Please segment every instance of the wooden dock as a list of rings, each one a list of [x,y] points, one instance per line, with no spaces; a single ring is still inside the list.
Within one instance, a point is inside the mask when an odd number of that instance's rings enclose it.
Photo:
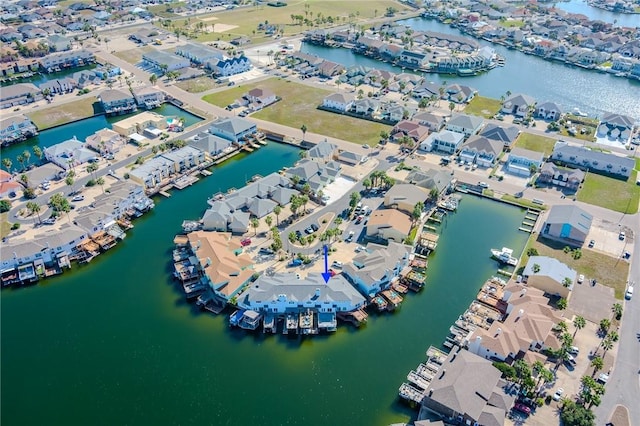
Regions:
[[[167,198],[171,197],[171,194],[163,190],[162,190],[158,192],[160,193],[159,194]]]

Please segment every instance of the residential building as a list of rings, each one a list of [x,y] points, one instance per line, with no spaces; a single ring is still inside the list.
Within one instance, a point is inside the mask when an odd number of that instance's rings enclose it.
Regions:
[[[385,195],[384,203],[384,207],[397,209],[406,212],[408,215],[412,213],[416,204],[420,202],[424,203],[429,196],[428,191],[418,186],[410,184],[395,184],[389,189]]]
[[[12,175],[8,172],[4,170],[0,170],[0,198],[11,198],[11,194],[16,194],[23,189],[22,185],[14,180]]]
[[[122,147],[126,144],[126,139],[124,138],[118,133],[110,129],[104,128],[87,137],[85,141],[85,146],[101,154],[102,155],[118,153]]]
[[[4,117],[0,119],[0,145],[10,144],[16,141],[20,141],[38,134],[36,126],[33,123],[27,116],[23,114],[9,117]]]
[[[356,99],[353,103],[353,112],[366,116],[373,116],[377,114],[380,108],[380,103],[378,100],[369,98],[364,98],[362,99]]]
[[[568,299],[574,283],[576,282],[577,276],[576,271],[572,269],[565,264],[554,258],[543,256],[530,256],[528,261],[522,274],[524,282],[529,286],[541,290],[547,294],[553,295]]]
[[[387,247],[373,243],[368,244],[367,250],[361,252],[353,258],[352,262],[347,263],[343,265],[342,274],[360,293],[368,299],[372,298],[379,292],[388,288],[392,283],[408,265],[411,248],[398,242],[390,241]]]
[[[44,156],[49,161],[57,165],[66,170],[68,170],[87,162],[97,160],[96,153],[86,148],[84,143],[75,138],[73,138],[68,140],[43,149]]]
[[[0,93],[0,109],[10,108],[34,102],[43,98],[40,89],[31,83],[19,83],[4,87]]]
[[[137,205],[144,204],[153,204],[152,200],[146,196],[144,189],[142,186],[130,180],[121,180],[114,183],[103,193],[96,196],[91,206],[96,209],[101,209],[110,213],[113,218],[120,218],[128,211],[136,208]],[[107,227],[112,223],[106,223]]]
[[[412,221],[410,216],[396,209],[385,209],[373,211],[369,217],[366,229],[366,238],[386,241],[403,242],[407,239],[411,231]]]
[[[463,114],[454,114],[449,120],[446,125],[446,129],[453,132],[462,133],[467,136],[469,136],[478,132],[484,123],[484,121],[481,117]]]
[[[142,54],[142,58],[145,63],[157,70],[161,70],[165,72],[170,71],[176,71],[190,66],[190,60],[186,58],[163,51],[154,50],[147,52]]]
[[[325,140],[317,144],[313,147],[308,150],[306,157],[312,160],[321,162],[325,163],[334,160],[338,153],[338,146],[329,142],[325,138]]]
[[[286,170],[285,175],[290,179],[297,175],[299,182],[298,187],[301,188],[306,184],[310,186],[312,191],[316,193],[324,188],[328,184],[332,182],[340,175],[341,167],[339,163],[335,161],[329,161],[323,164],[306,158],[299,161],[292,167]]]
[[[542,228],[541,236],[552,239],[557,240],[570,246],[579,247],[585,243],[593,221],[593,216],[582,209],[574,205],[555,205],[550,210]]]
[[[191,146],[188,145],[181,148],[163,153],[159,157],[168,160],[172,165],[172,173],[181,173],[193,168],[194,168],[205,161],[205,153],[202,151]]]
[[[421,170],[417,170],[412,170],[406,177],[405,182],[425,189],[429,191],[429,197],[433,200],[432,191],[435,189],[439,195],[447,191],[451,186],[453,178],[451,173],[440,170],[433,169]]]
[[[137,111],[137,107],[135,99],[131,93],[114,89],[104,90],[99,96],[99,99],[106,114],[125,114]]]
[[[507,114],[511,114],[517,117],[523,118],[527,116],[532,108],[534,108],[536,103],[535,99],[527,95],[517,93],[519,94],[513,94],[504,100],[502,104],[501,112]]]
[[[494,166],[498,160],[499,156],[502,152],[504,146],[502,142],[496,140],[488,139],[482,136],[472,135],[467,140],[460,149],[459,155],[459,159],[478,165],[479,167],[490,168]]]
[[[232,152],[236,150],[231,141],[217,136],[206,133],[198,135],[188,142],[190,145],[202,151],[207,155],[213,158]]]
[[[95,56],[93,52],[85,49],[78,49],[76,50],[71,50],[63,52],[50,54],[40,59],[40,66],[47,72],[54,72],[64,68],[77,67],[86,65],[95,62]]]
[[[597,134],[598,137],[607,137],[612,139],[621,141],[624,144],[626,144],[633,132],[634,124],[634,119],[625,115],[614,113],[610,113],[604,115],[598,127]]]
[[[147,129],[165,129],[167,126],[167,118],[157,113],[145,111],[117,122],[113,124],[112,128],[114,131],[127,138],[136,133],[141,135]]]
[[[411,138],[418,147],[422,141],[428,136],[429,132],[428,127],[422,125],[418,122],[413,120],[402,120],[396,124],[393,128],[391,132],[391,136],[394,141],[400,141],[404,136]]]
[[[468,103],[474,98],[477,93],[477,90],[468,86],[456,84],[451,84],[446,88],[444,93],[443,98],[450,101],[458,103]]]
[[[340,151],[337,157],[337,160],[352,166],[362,163],[367,157],[355,152],[349,151]]]
[[[236,144],[240,144],[244,143],[246,139],[249,139],[255,136],[258,130],[256,124],[251,121],[237,117],[229,117],[220,119],[212,123],[209,129],[210,133],[228,140]]]
[[[155,157],[137,166],[129,172],[130,179],[144,186],[145,189],[153,189],[161,185],[164,180],[169,178],[174,169],[171,161],[160,157]]]
[[[558,121],[561,117],[563,113],[561,107],[557,103],[548,101],[536,106],[535,111],[535,116],[542,119],[552,121]]]
[[[49,91],[51,95],[56,94],[60,94],[71,93],[77,86],[77,82],[72,78],[53,79],[45,82],[40,85],[39,89],[43,92]]]
[[[161,90],[153,86],[144,86],[133,89],[133,95],[137,104],[140,108],[149,109],[153,109],[160,106],[164,103],[165,99],[165,93]]]
[[[431,132],[438,132],[443,126],[445,122],[445,118],[443,116],[429,112],[417,112],[412,118],[413,121],[416,121],[422,125],[427,127]]]
[[[520,176],[527,177],[531,175],[532,170],[536,171],[540,169],[543,163],[544,154],[540,152],[530,150],[522,148],[516,147],[509,152],[508,157],[506,170],[510,173]]]
[[[221,77],[226,77],[248,71],[252,68],[251,61],[243,55],[237,57],[222,59],[214,59],[207,62],[206,67],[212,71],[214,75]]]
[[[446,130],[442,130],[438,132],[430,134],[420,145],[419,149],[426,152],[436,151],[448,154],[455,154],[461,146],[464,140],[465,136],[463,133]]]
[[[575,169],[557,166],[550,162],[545,162],[541,169],[537,180],[541,183],[551,185],[559,186],[574,191],[578,190],[585,177],[585,172],[579,169]]]
[[[592,150],[584,147],[570,145],[566,142],[558,141],[554,146],[550,159],[561,164],[576,167],[593,172],[607,174],[627,180],[635,167],[635,163],[634,159],[627,157],[619,156],[615,154]]]
[[[351,110],[354,104],[355,96],[349,93],[334,93],[329,95],[323,99],[322,107],[331,109],[342,112],[347,112]]]
[[[188,59],[195,64],[202,65],[214,59],[223,59],[225,56],[223,51],[201,44],[188,43],[177,47],[175,53]]]
[[[206,210],[202,218],[203,226],[203,230],[211,230],[227,232],[231,232],[234,234],[243,234],[247,232],[250,224],[250,214],[247,212],[232,209],[230,205],[224,201],[215,201],[210,208]]]
[[[403,50],[399,56],[399,62],[403,65],[405,65],[414,69],[419,69],[424,67],[429,63],[428,58],[425,53],[415,52],[407,50]]]
[[[502,373],[492,365],[491,361],[485,359],[466,350],[454,347],[448,355],[439,370],[434,376],[425,392],[421,405],[421,409],[438,414],[445,419],[446,423],[471,425],[496,426],[501,426],[505,424],[506,417],[513,404],[515,396],[507,392],[508,383],[501,378]]]
[[[488,123],[482,130],[479,135],[484,137],[488,139],[501,141],[506,148],[510,148],[521,133],[520,129],[516,126],[510,126],[506,127],[498,125],[492,123]]]

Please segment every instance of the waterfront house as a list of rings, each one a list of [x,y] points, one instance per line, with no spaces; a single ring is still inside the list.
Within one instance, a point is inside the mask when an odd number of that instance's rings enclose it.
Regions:
[[[46,37],[46,42],[49,47],[50,51],[61,52],[66,51],[70,49],[71,44],[70,39],[64,36],[56,34],[52,34]]]
[[[404,242],[408,237],[411,231],[412,221],[409,215],[398,210],[394,209],[383,209],[372,212],[369,218],[366,228],[366,237],[373,240]]]
[[[50,54],[40,59],[40,67],[47,72],[51,72],[58,71],[63,68],[78,67],[94,63],[96,59],[94,53],[85,49],[78,49],[76,50],[71,50],[63,52]]]
[[[477,90],[468,86],[457,84],[452,84],[446,87],[443,98],[453,102],[460,103],[467,103],[471,101],[475,96],[477,94]]]
[[[363,162],[366,157],[358,153],[350,151],[340,151],[337,157],[337,160],[347,164],[353,166],[357,165]]]
[[[172,173],[177,173],[179,174],[196,167],[205,161],[205,153],[202,151],[191,146],[188,145],[181,148],[164,153],[159,156],[160,158],[164,158],[172,164]]]
[[[510,173],[520,176],[529,177],[532,170],[539,170],[542,165],[544,156],[543,153],[522,148],[516,147],[509,152],[508,157],[506,170]]]
[[[548,101],[536,106],[535,111],[535,116],[544,120],[557,121],[561,118],[562,114],[562,109],[557,103]]]
[[[631,158],[619,156],[615,154],[592,150],[584,147],[570,145],[566,142],[558,141],[554,146],[550,159],[559,164],[571,166],[594,172],[621,178],[627,180],[635,166],[635,161]]]
[[[298,187],[302,188],[306,183],[310,186],[312,191],[316,193],[324,188],[328,184],[332,182],[340,175],[341,167],[339,163],[335,161],[330,161],[325,164],[306,158],[299,161],[292,167],[286,170],[285,175],[290,179],[297,175],[299,179]]]
[[[153,50],[152,51],[146,52],[142,54],[142,59],[146,66],[150,67],[157,71],[161,71],[165,72],[170,71],[176,71],[190,66],[190,60],[186,58],[163,51]]]
[[[429,384],[421,403],[421,409],[439,415],[449,423],[472,425],[477,424],[488,426],[501,426],[505,424],[506,417],[514,402],[515,396],[507,392],[508,384],[505,380],[501,379],[502,373],[492,365],[492,362],[456,346],[451,351]]]
[[[91,206],[96,209],[101,209],[109,212],[113,218],[120,218],[128,212],[140,205],[153,205],[153,201],[147,197],[142,186],[130,180],[122,180],[114,182],[104,193],[96,195]],[[106,223],[107,227],[113,223]]]
[[[545,162],[541,169],[537,180],[541,183],[549,185],[556,185],[570,190],[575,192],[579,189],[580,185],[584,180],[585,174],[582,170],[557,166],[550,162]]]
[[[129,172],[130,179],[144,186],[145,189],[153,189],[161,185],[163,181],[169,178],[173,170],[173,167],[171,162],[164,158],[159,157],[155,157],[137,166]]]
[[[438,83],[424,81],[412,89],[412,97],[419,99],[436,99],[441,97],[440,90],[443,89],[443,86],[437,84]]]
[[[418,169],[410,171],[405,180],[405,182],[425,189],[429,191],[429,198],[432,199],[431,191],[436,190],[438,194],[442,194],[450,188],[453,178],[451,174],[442,170],[432,169],[422,170]]]
[[[82,70],[72,74],[71,78],[74,82],[74,86],[79,89],[84,89],[91,85],[97,85],[103,82],[101,79],[94,71],[90,70]]]
[[[214,135],[229,140],[235,144],[243,144],[246,140],[255,136],[257,132],[257,125],[251,121],[237,117],[230,117],[228,118],[222,118],[212,123],[209,128],[209,132]]]
[[[343,73],[346,68],[342,65],[331,61],[325,60],[317,67],[318,75],[321,77],[330,78],[336,75],[339,75]]]
[[[0,170],[0,198],[9,198],[12,194],[16,194],[23,189],[22,185],[13,179],[13,176],[8,172],[4,170]]]
[[[120,67],[108,63],[103,65],[99,65],[91,71],[102,80],[107,80],[111,78],[115,78],[123,73]]]
[[[569,246],[578,247],[582,246],[585,242],[589,233],[593,220],[593,216],[582,209],[574,205],[555,205],[550,210],[541,230],[541,236],[558,241]]]
[[[491,123],[488,123],[482,130],[479,135],[492,140],[497,140],[502,142],[505,148],[510,148],[518,137],[521,132],[517,126],[512,126],[506,127]]]
[[[101,155],[112,154],[119,152],[121,148],[125,145],[126,141],[120,134],[110,129],[104,128],[87,137],[85,141],[85,146],[101,154]]]
[[[45,266],[53,263],[57,264],[60,257],[66,256],[71,254],[75,246],[87,237],[86,231],[76,226],[69,224],[65,224],[58,230],[36,234],[30,238],[24,237],[16,238],[12,238],[3,243],[3,247],[0,251],[0,257],[2,264],[2,269],[3,273],[9,270],[16,269],[24,265],[33,265],[34,262],[42,262]]]
[[[117,115],[122,114],[126,114],[137,111],[137,107],[135,99],[131,93],[114,89],[108,89],[99,94],[99,99],[106,114],[113,114]]]
[[[223,59],[225,55],[223,51],[201,44],[188,43],[176,48],[175,53],[180,56],[187,58],[196,65],[202,65],[214,59]]]
[[[247,232],[250,222],[250,213],[239,210],[235,210],[226,201],[216,201],[212,203],[210,208],[206,210],[202,217],[203,227],[204,230],[211,230],[227,232],[231,232],[234,234],[243,234]]]
[[[385,208],[391,208],[400,210],[409,214],[413,212],[415,205],[419,202],[425,202],[429,195],[428,191],[421,187],[411,184],[396,184],[389,189],[385,195],[384,204]]]
[[[428,63],[428,56],[424,53],[407,50],[405,48],[400,54],[398,60],[400,65],[406,66],[413,69],[421,69],[425,67]]]
[[[0,92],[0,109],[10,108],[34,102],[43,98],[40,89],[31,83],[19,83],[4,87]]]
[[[36,127],[30,119],[23,114],[13,116],[0,118],[0,144],[4,145],[9,144],[15,141],[20,141],[38,134]]]
[[[166,117],[154,112],[145,111],[114,123],[112,129],[126,138],[128,138],[135,134],[140,134],[144,133],[145,129],[165,129],[167,126],[167,121]]]
[[[369,98],[364,98],[362,99],[358,99],[353,102],[353,111],[357,114],[364,115],[362,116],[372,117],[377,114],[380,108],[380,103],[378,100]]]
[[[411,247],[398,242],[390,241],[388,246],[381,245],[373,243],[369,243],[366,251],[361,252],[353,258],[352,262],[347,263],[343,265],[342,274],[362,295],[369,299],[378,293],[390,287],[391,283],[398,278],[400,274],[408,265]]]
[[[466,136],[469,136],[478,132],[484,123],[484,120],[480,117],[471,115],[461,114],[454,114],[449,120],[446,125],[446,129],[453,132],[462,133]]]
[[[447,130],[442,130],[440,131],[429,135],[420,145],[419,149],[426,152],[436,151],[448,154],[454,154],[459,149],[463,142],[465,136],[463,133]]]
[[[330,109],[341,112],[347,112],[351,110],[354,104],[355,98],[354,94],[348,93],[339,93],[341,92],[329,95],[323,99],[322,107]]]
[[[40,85],[39,89],[43,92],[48,91],[52,94],[61,94],[70,93],[77,87],[77,83],[74,79],[67,77],[68,78],[54,79],[45,82]]]
[[[444,116],[429,112],[422,111],[413,115],[412,120],[415,121],[428,128],[430,132],[438,132],[443,126],[445,122]]]
[[[542,290],[511,281],[502,291],[501,305],[506,306],[507,316],[501,321],[494,321],[487,330],[479,326],[469,338],[468,351],[492,361],[497,359],[511,364],[515,359],[526,358],[536,358],[535,354],[547,349],[557,350],[560,346],[560,342],[553,332],[554,327],[561,321],[561,315],[549,305],[549,301]]]
[[[532,108],[534,108],[536,103],[535,99],[527,95],[518,93],[519,94],[513,94],[504,100],[502,104],[501,111],[505,114],[511,114],[517,117],[523,118],[527,116]]]
[[[528,261],[522,274],[524,282],[529,286],[541,290],[547,294],[553,295],[568,299],[574,283],[576,282],[577,275],[576,271],[572,269],[565,264],[554,258],[543,256],[531,256]]]
[[[233,58],[213,59],[207,62],[205,68],[211,70],[215,76],[222,77],[226,77],[248,71],[252,68],[251,61],[246,56],[242,55]]]
[[[317,161],[324,163],[332,161],[337,156],[338,152],[338,146],[329,142],[325,139],[308,150],[306,157],[312,160]]]
[[[44,156],[49,161],[57,165],[66,170],[73,168],[87,162],[97,160],[96,153],[86,148],[84,143],[80,141],[74,136],[72,139],[53,145],[43,149]]]
[[[55,180],[60,180],[64,178],[66,174],[66,170],[59,166],[55,164],[49,162],[45,162],[45,163],[37,167],[32,168],[25,173],[27,175],[29,184],[33,187],[36,187],[43,183],[43,182]]]
[[[205,133],[194,136],[196,137],[188,141],[190,145],[202,151],[207,155],[213,158],[215,158],[226,153],[232,153],[235,149],[232,145],[231,141],[217,136]]]
[[[257,111],[267,106],[272,104],[277,101],[277,97],[275,93],[268,89],[260,88],[253,88],[242,97],[247,101],[249,109]]]
[[[625,145],[633,132],[634,124],[634,119],[625,115],[614,113],[609,113],[604,115],[598,127],[597,134],[598,137],[607,137],[614,140],[618,140]]]
[[[496,140],[488,139],[482,136],[476,135],[472,135],[468,139],[460,148],[459,159],[478,165],[479,167],[490,168],[494,166],[497,161],[499,156],[502,152],[504,146],[502,142]]]
[[[317,328],[328,331],[336,331],[337,313],[345,313],[357,310],[364,307],[366,303],[365,298],[340,274],[329,279],[326,284],[320,273],[310,273],[304,278],[298,279],[294,273],[279,273],[272,276],[262,275],[245,291],[240,294],[237,299],[238,307],[263,313],[265,317],[272,316],[297,315],[304,312],[311,312],[318,317]]]
[[[149,109],[153,109],[162,105],[165,100],[165,93],[161,90],[153,86],[144,86],[142,87],[137,87],[133,89],[133,95],[137,104],[140,108]]]
[[[419,145],[428,135],[429,131],[428,127],[422,125],[418,122],[413,120],[402,120],[394,126],[391,132],[391,138],[393,141],[400,142],[404,137],[408,137],[412,139],[415,145]]]

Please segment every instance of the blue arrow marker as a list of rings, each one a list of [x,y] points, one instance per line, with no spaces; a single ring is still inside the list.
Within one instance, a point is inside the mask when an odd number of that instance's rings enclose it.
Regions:
[[[322,274],[323,280],[324,278],[325,283],[329,283],[328,282],[331,277],[331,274],[329,273],[328,266],[328,248],[325,244],[323,247],[324,253],[324,271]]]

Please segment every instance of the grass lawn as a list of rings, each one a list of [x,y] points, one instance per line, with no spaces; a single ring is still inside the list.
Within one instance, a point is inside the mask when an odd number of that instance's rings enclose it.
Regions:
[[[204,77],[200,77],[179,82],[174,85],[190,93],[200,93],[214,88],[219,86],[212,78],[203,76]]]
[[[543,152],[546,157],[547,157],[552,153],[554,144],[556,143],[556,139],[551,138],[533,134],[525,132],[522,132],[516,141],[515,146],[522,148],[527,149],[538,152]]]
[[[596,279],[598,283],[614,289],[616,299],[622,299],[625,289],[629,266],[628,263],[589,249],[582,249],[582,258],[575,260],[570,253],[563,253],[564,245],[557,242],[534,236],[529,241],[524,254],[520,262],[520,266],[524,266],[528,260],[526,253],[532,247],[536,249],[539,255],[552,257],[557,259],[578,272],[578,274],[583,274],[587,277]]]
[[[273,122],[299,129],[305,124],[309,132],[317,133],[361,144],[377,145],[381,131],[390,131],[391,126],[318,110],[317,106],[321,104],[324,97],[333,92],[275,78],[271,78],[260,82],[235,87],[229,90],[204,96],[203,100],[218,106],[224,107],[240,97],[248,91],[256,87],[267,88],[273,91],[282,100],[258,112],[251,115],[255,118]]]
[[[486,118],[490,118],[494,115],[500,110],[501,104],[500,100],[486,97],[479,96],[475,96],[470,102],[464,109],[464,113],[474,115],[482,116]]]
[[[119,58],[131,64],[138,64],[142,59],[142,55],[147,52],[155,50],[152,46],[144,46],[142,47],[133,49],[114,52],[113,54]]]
[[[517,198],[510,194],[506,194],[501,197],[502,200],[517,204],[523,207],[542,210],[546,210],[548,207],[545,205],[541,205],[533,203],[532,201],[524,198]]]
[[[499,21],[499,25],[506,28],[518,28],[523,27],[525,23],[521,20],[507,20],[503,21]]]
[[[173,9],[181,7],[186,6],[187,2],[174,2],[170,3],[158,5],[147,6],[147,10],[155,15],[159,16],[163,18],[175,18],[180,16],[172,12],[169,12],[168,9]]]
[[[95,96],[91,96],[54,107],[44,108],[28,114],[27,115],[37,127],[39,131],[59,125],[86,118],[91,117],[97,113],[101,112],[101,108]]]
[[[217,13],[190,18],[185,26],[187,18],[177,19],[172,19],[173,29],[169,32],[174,32],[174,28],[187,30],[199,41],[229,40],[242,35],[251,37],[253,44],[274,39],[257,30],[258,24],[267,21],[271,24],[282,26],[285,36],[301,33],[309,29],[308,25],[300,25],[291,20],[291,15],[300,15],[313,21],[317,16],[332,17],[335,25],[347,24],[351,21],[356,25],[367,25],[365,22],[375,17],[382,18],[387,7],[393,7],[401,12],[409,9],[398,2],[387,0],[380,0],[339,2],[326,0],[306,0],[308,1],[291,2],[285,7],[271,7],[264,4],[253,7],[221,11]],[[204,31],[194,34],[199,22],[203,22],[205,26]],[[161,10],[166,10],[166,5],[158,6]],[[327,27],[331,24],[320,24],[320,27]],[[309,9],[304,9],[307,4]]]
[[[635,214],[638,210],[638,204],[640,200],[640,186],[636,185],[636,177],[638,172],[634,170],[629,178],[626,182],[613,178],[607,177],[593,173],[588,173],[582,186],[577,195],[577,200],[603,207],[626,214]]]
[[[11,225],[8,221],[8,212],[5,212],[0,214],[0,238],[3,238],[7,236],[11,231]]]

